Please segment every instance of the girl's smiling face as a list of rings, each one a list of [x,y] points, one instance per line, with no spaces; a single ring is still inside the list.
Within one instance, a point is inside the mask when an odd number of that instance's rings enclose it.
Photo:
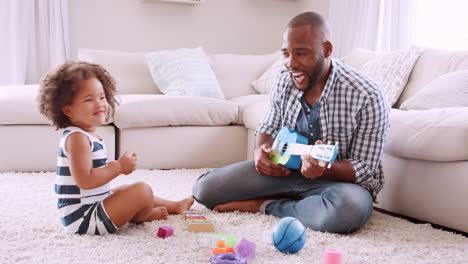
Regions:
[[[94,132],[97,126],[105,124],[108,116],[109,106],[107,101],[105,92],[101,83],[97,78],[91,78],[81,81],[77,90],[73,96],[72,103],[62,108],[63,113],[68,117],[73,125],[79,127],[88,132]]]

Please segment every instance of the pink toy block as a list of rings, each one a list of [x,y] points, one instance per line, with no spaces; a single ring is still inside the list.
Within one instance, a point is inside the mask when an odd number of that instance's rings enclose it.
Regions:
[[[342,264],[342,253],[337,249],[327,248],[324,253],[323,262],[321,263],[326,264]]]
[[[166,226],[162,226],[158,228],[157,236],[164,239],[172,235],[173,235],[174,231],[171,227]]]

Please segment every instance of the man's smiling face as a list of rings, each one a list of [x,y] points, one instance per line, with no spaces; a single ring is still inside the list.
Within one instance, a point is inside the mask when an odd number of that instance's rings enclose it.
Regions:
[[[281,48],[283,55],[285,65],[289,72],[294,83],[297,88],[305,92],[313,88],[317,84],[325,69],[324,53],[322,35],[320,31],[314,29],[308,25],[296,27],[290,27],[285,31],[283,43]]]

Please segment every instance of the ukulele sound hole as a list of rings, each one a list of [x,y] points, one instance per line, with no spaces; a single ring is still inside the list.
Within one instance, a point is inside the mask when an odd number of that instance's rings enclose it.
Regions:
[[[284,155],[288,147],[288,143],[285,143],[282,148],[281,150],[281,154]]]

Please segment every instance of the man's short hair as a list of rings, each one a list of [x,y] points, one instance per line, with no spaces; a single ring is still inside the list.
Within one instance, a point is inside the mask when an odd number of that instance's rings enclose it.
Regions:
[[[304,26],[305,25],[309,25],[313,28],[316,28],[320,30],[322,34],[323,40],[324,41],[329,41],[330,37],[330,33],[328,24],[320,14],[313,12],[305,12],[298,15],[291,20],[288,24],[288,28]]]

